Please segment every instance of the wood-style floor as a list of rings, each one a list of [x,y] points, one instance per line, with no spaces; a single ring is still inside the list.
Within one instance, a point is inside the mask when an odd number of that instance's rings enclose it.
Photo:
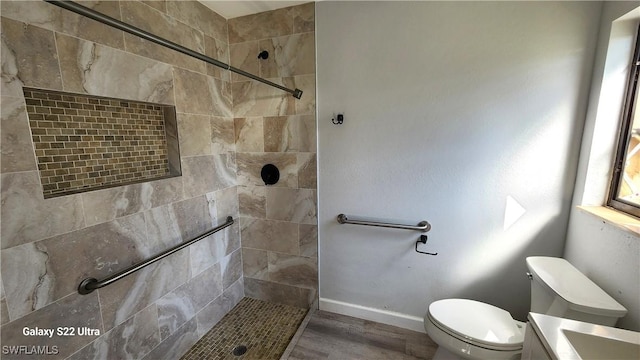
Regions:
[[[425,334],[392,326],[323,311],[316,311],[310,318],[308,323],[289,354],[287,359],[292,360],[339,359],[343,360],[358,359],[376,360],[425,359],[431,359],[437,348],[436,344]]]

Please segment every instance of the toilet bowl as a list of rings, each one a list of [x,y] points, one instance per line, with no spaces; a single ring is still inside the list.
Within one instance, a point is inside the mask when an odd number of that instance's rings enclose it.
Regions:
[[[424,318],[424,325],[428,335],[441,347],[436,355],[435,360],[439,356],[443,358],[488,359],[504,360],[511,359],[519,359],[522,349],[524,337],[525,323],[514,320],[507,311],[488,304],[477,301],[465,299],[443,299],[430,304],[428,311]],[[443,347],[447,352],[442,351]]]
[[[465,299],[443,299],[431,303],[424,318],[424,327],[430,338],[440,346],[435,358],[442,354],[448,359],[519,359],[523,346],[525,324],[513,319],[509,312],[486,303]],[[618,319],[624,316],[627,310],[599,287],[564,259],[549,257],[528,257],[525,262],[529,271],[528,275],[531,282],[531,311],[580,321],[609,326],[614,326]]]

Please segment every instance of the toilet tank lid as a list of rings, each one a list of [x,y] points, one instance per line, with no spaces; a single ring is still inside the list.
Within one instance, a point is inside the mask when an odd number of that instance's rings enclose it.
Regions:
[[[539,278],[541,282],[562,298],[569,303],[570,308],[580,311],[593,314],[616,317],[621,317],[625,315],[627,310],[608,294],[566,260],[561,258],[537,256],[539,257],[526,257],[526,263],[529,271]]]

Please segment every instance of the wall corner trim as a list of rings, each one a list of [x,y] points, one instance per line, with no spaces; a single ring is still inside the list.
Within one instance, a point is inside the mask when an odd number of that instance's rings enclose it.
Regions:
[[[425,333],[423,318],[401,313],[363,306],[325,298],[319,298],[319,309],[321,310],[359,318],[415,331]]]

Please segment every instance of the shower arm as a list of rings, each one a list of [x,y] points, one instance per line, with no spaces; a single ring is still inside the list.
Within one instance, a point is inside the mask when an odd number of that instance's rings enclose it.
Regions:
[[[293,90],[262,78],[209,57],[146,31],[76,3],[72,1],[65,0],[61,1],[57,0],[43,0],[46,2],[86,17],[152,42],[216,66],[271,86],[292,94],[296,99],[300,99],[302,95],[303,91],[297,88]]]

